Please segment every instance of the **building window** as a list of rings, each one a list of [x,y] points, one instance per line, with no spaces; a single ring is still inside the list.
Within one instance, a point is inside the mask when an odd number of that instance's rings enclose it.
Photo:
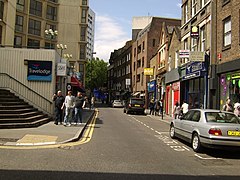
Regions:
[[[156,40],[154,38],[152,42],[153,47],[155,47],[156,43]]]
[[[142,57],[142,67],[144,67],[144,57]]]
[[[179,51],[176,51],[175,54],[175,59],[174,68],[177,68],[179,64],[179,58],[178,54],[179,56]]]
[[[136,81],[139,82],[140,82],[140,78],[141,80],[140,75],[139,73],[137,76],[137,77]]]
[[[187,37],[184,41],[184,50],[189,50],[188,41]],[[182,62],[181,63],[183,64],[188,62],[188,58],[182,58]]]
[[[86,23],[87,17],[87,10],[86,9],[82,9],[82,12],[81,23]]]
[[[172,58],[173,57],[169,56],[168,61],[168,72],[172,71],[171,70],[171,66]]]
[[[15,26],[15,30],[21,32],[23,32],[23,16],[21,16],[17,15],[16,17],[16,21],[15,24],[16,22]]]
[[[86,57],[86,46],[84,45],[80,45],[80,59],[85,59]]]
[[[202,52],[205,51],[206,47],[205,48],[206,44],[205,46],[206,42],[206,35],[205,26],[203,26],[202,28],[201,26],[200,33],[201,47],[200,47]]]
[[[15,36],[14,39],[14,47],[17,48],[21,48],[22,46],[22,37],[19,36]]]
[[[194,17],[194,16],[197,12],[197,0],[192,0],[192,17]]]
[[[0,19],[3,19],[4,6],[4,2],[2,1],[0,1]]]
[[[224,47],[232,45],[231,44],[231,17],[226,18],[223,22],[223,45]]]
[[[201,0],[201,7],[202,9],[209,0]]]
[[[143,41],[142,50],[144,53],[145,47],[145,42]]]
[[[30,14],[38,16],[40,16],[41,18],[42,14],[42,3],[35,0],[31,0],[30,3]]]
[[[25,4],[24,0],[17,0],[16,7],[18,11],[24,11],[24,4]]]
[[[36,20],[30,19],[29,18],[29,22],[28,33],[31,34],[40,36],[41,34],[41,22]]]
[[[87,0],[82,0],[82,5],[87,5]]]
[[[47,7],[47,13],[46,18],[51,20],[56,21],[57,19],[57,8],[56,7],[48,6]]]
[[[28,42],[27,47],[29,48],[33,48],[37,49],[40,48],[40,41],[39,40],[29,39],[28,38]]]
[[[183,15],[184,25],[188,20],[188,3],[187,1],[183,7],[184,8],[183,10],[184,12],[183,11],[184,17]]]
[[[142,72],[141,85],[142,86],[143,86],[144,76],[144,72]]]
[[[137,68],[141,67],[141,61],[140,58],[137,62]]]
[[[81,27],[81,35],[80,39],[81,41],[85,41],[86,39],[86,27]]]
[[[191,47],[192,45],[191,51],[197,51],[197,39],[195,38],[191,38]]]
[[[137,49],[138,54],[141,53],[141,45],[139,45]]]

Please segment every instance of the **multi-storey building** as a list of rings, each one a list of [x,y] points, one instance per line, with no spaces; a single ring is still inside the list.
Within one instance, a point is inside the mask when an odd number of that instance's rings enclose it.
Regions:
[[[94,11],[90,8],[89,7],[88,20],[87,36],[87,52],[86,57],[87,59],[91,59],[93,58],[94,48],[94,43],[95,27],[95,15]]]
[[[179,20],[167,18],[156,17],[152,17],[152,18],[147,26],[139,32],[136,39],[133,43],[132,50],[132,83],[133,81],[132,86],[134,95],[137,95],[145,99],[146,106],[147,104],[148,106],[149,99],[149,95],[153,94],[148,94],[148,88],[147,86],[150,80],[150,77],[144,75],[144,69],[146,68],[150,68],[150,61],[152,57],[156,54],[159,44],[160,36],[163,22],[164,22],[168,25],[173,25]]]
[[[173,108],[176,103],[176,102],[180,103],[180,82],[179,67],[180,63],[179,58],[179,51],[181,43],[181,33],[180,26],[173,26],[175,27],[170,26],[168,29],[168,39],[167,46],[168,56],[166,60],[166,68],[165,81],[166,93],[165,110],[166,114],[171,115],[172,115],[173,111]]]
[[[56,49],[61,56],[65,54],[71,55],[65,57],[73,57],[69,61],[70,66],[76,74],[79,80],[84,83],[85,66],[87,45],[88,9],[88,0],[82,0],[78,1],[72,0],[67,1],[63,0],[12,0],[0,1],[0,43],[2,47],[31,48],[35,48]],[[57,44],[67,45],[61,49],[57,49]]]
[[[125,100],[128,96],[129,98],[131,91],[132,93],[131,86],[131,76],[132,78],[131,71],[131,65],[132,41],[127,41],[124,47],[121,48],[112,52],[110,57],[108,71],[108,86],[110,98],[110,100],[119,99]]]
[[[239,32],[240,24],[240,18],[239,14],[240,10],[240,1],[236,0],[217,0],[212,2],[213,9],[212,18],[212,49],[211,53],[212,59],[211,64],[212,72],[210,84],[210,92],[212,88],[212,93],[210,94],[211,102],[213,102],[212,106],[221,109],[225,103],[227,97],[231,98],[232,103],[240,102],[240,39],[240,30]]]
[[[181,72],[181,101],[186,100],[189,104],[189,108],[207,107],[208,103],[208,67],[208,56],[210,55],[211,41],[211,15],[212,11],[211,0],[182,0],[182,15],[181,38],[181,50],[189,53],[188,55],[180,56],[181,60],[182,67]],[[198,58],[192,58],[196,56]]]

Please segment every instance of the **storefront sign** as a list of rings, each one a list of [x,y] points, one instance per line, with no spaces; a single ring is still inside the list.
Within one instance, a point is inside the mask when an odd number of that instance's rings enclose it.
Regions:
[[[197,62],[195,61],[199,62],[203,62],[205,60],[204,56],[205,58],[204,52],[198,51],[191,51],[190,53],[189,60],[193,62]]]
[[[188,64],[186,67],[186,73],[182,78],[183,80],[195,78],[201,76],[203,76],[206,71],[206,70],[205,66],[203,62],[195,62]]]
[[[67,67],[66,63],[58,63],[57,66],[57,76],[66,76],[67,74]]]
[[[154,80],[148,83],[148,92],[155,92],[156,86],[156,80]]]
[[[179,58],[189,58],[190,50],[179,50]]]
[[[28,69],[27,80],[32,81],[51,81],[52,79],[52,62],[50,61],[33,61],[29,60],[28,63]]]
[[[180,88],[180,82],[175,82],[177,83],[173,83],[172,86],[172,90],[174,91],[178,91]]]
[[[199,27],[197,26],[192,26],[191,28],[191,32],[190,36],[193,38],[198,38],[199,36]]]
[[[153,75],[155,73],[153,71],[155,70],[152,68],[144,68],[144,75]]]

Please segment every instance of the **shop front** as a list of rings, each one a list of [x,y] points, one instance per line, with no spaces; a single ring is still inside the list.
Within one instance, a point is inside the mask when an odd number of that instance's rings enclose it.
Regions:
[[[149,103],[152,98],[155,102],[156,96],[156,80],[153,80],[149,82],[148,85],[148,97],[149,97],[148,101]]]
[[[204,102],[206,84],[205,79],[206,73],[206,69],[204,63],[205,62],[192,62],[186,65],[185,73],[182,77],[182,81],[181,83],[184,90],[184,93],[182,98],[181,99],[186,101],[189,105],[189,108],[203,108]]]

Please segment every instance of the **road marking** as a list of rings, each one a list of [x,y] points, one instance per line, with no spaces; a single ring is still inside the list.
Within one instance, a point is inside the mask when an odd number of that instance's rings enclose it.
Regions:
[[[63,147],[61,148],[75,146],[84,144],[90,141],[92,137],[94,130],[94,129],[98,115],[99,114],[97,110],[96,113],[94,117],[92,118],[91,122],[87,125],[86,132],[84,132],[83,138],[79,141],[75,142],[71,142],[62,144],[44,145],[38,146],[10,146],[8,145],[0,146],[0,149],[19,149],[24,150],[41,149],[49,149],[58,148]]]
[[[215,158],[211,157],[205,158],[197,154],[193,154],[200,159],[205,160],[210,160],[223,159],[221,158]]]

